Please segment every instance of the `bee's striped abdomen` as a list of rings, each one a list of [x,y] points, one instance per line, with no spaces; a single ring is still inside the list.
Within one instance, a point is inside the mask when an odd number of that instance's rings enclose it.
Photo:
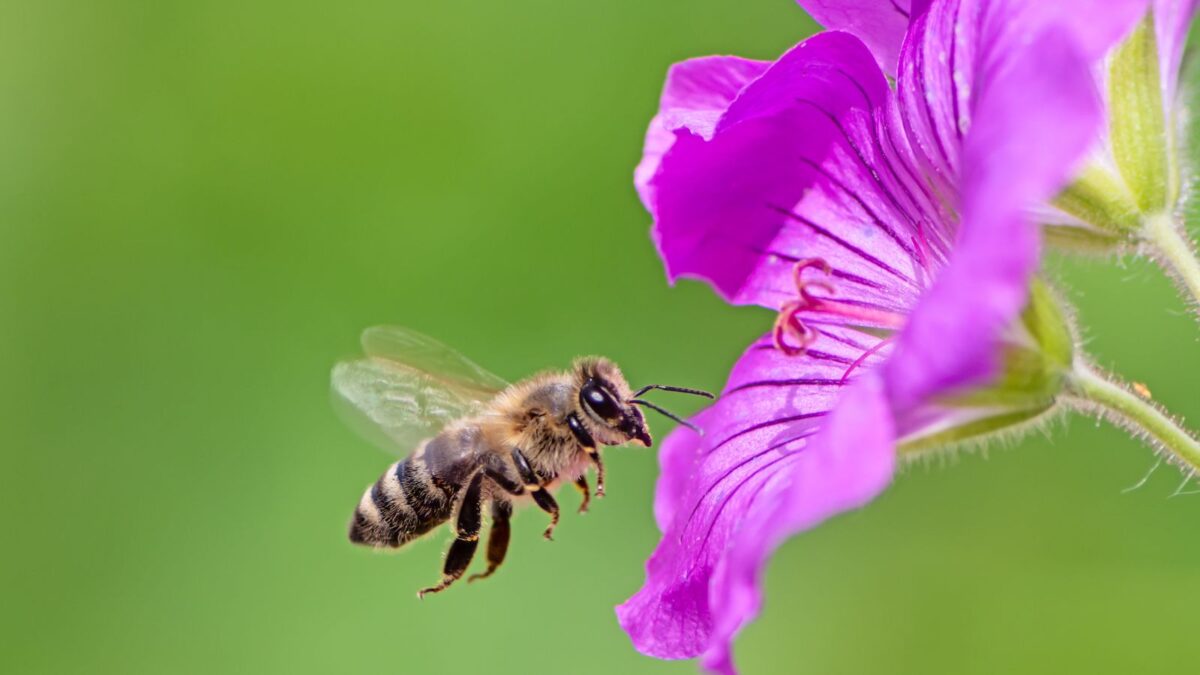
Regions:
[[[397,547],[429,531],[447,520],[452,512],[454,491],[435,484],[422,460],[422,451],[418,452],[408,458],[395,463],[372,485],[364,493],[350,523],[349,537],[352,542],[380,547]]]

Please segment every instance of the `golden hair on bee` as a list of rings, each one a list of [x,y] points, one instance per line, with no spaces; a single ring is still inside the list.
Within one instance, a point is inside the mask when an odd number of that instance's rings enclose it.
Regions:
[[[376,438],[381,433],[410,454],[392,465],[360,498],[349,527],[350,541],[379,548],[397,548],[453,518],[456,537],[446,556],[441,583],[418,592],[419,596],[444,590],[464,574],[477,549],[485,505],[490,510],[491,526],[486,551],[487,569],[468,581],[491,576],[504,560],[510,536],[510,519],[514,506],[532,502],[551,517],[543,536],[550,540],[560,515],[553,493],[562,483],[572,482],[582,494],[581,512],[588,510],[592,494],[586,474],[589,468],[596,470],[596,496],[603,496],[605,484],[601,448],[634,442],[648,448],[653,442],[641,408],[650,408],[682,424],[692,426],[677,416],[639,397],[654,389],[714,398],[708,391],[654,384],[633,391],[618,366],[606,357],[579,357],[568,371],[545,372],[510,385],[434,339],[399,327],[374,327],[364,332],[362,342],[367,357],[342,361],[333,368],[333,388],[347,416]]]

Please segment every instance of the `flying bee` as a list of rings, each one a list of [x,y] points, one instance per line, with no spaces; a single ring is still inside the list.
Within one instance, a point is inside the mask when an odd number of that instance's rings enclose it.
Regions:
[[[600,447],[633,442],[649,448],[653,442],[640,407],[652,409],[684,425],[689,423],[639,396],[656,389],[712,397],[707,391],[653,384],[633,391],[614,362],[601,357],[578,358],[568,371],[542,373],[511,385],[436,340],[402,327],[372,327],[363,332],[362,343],[367,357],[339,362],[332,371],[333,388],[352,421],[378,441],[381,435],[393,446],[412,453],[392,465],[362,495],[348,528],[351,542],[381,548],[398,548],[452,519],[456,536],[446,555],[441,582],[418,592],[418,597],[444,590],[464,574],[477,550],[484,506],[490,508],[491,524],[486,553],[487,569],[467,581],[490,577],[504,560],[510,537],[510,520],[514,505],[532,502],[550,516],[544,536],[549,540],[559,520],[559,507],[552,493],[563,483],[572,482],[582,494],[581,513],[587,510],[592,493],[585,473],[593,466],[596,473],[596,496],[604,495],[604,469]]]

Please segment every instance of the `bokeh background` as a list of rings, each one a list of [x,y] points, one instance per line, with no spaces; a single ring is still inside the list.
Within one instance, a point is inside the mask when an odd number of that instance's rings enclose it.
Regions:
[[[375,323],[403,323],[440,337],[509,379],[589,353],[609,354],[636,380],[719,388],[741,348],[772,321],[763,310],[727,307],[701,284],[665,285],[630,178],[668,64],[686,57],[719,52],[771,59],[816,28],[790,0],[522,0],[510,3],[131,1],[40,0],[5,4],[0,27],[0,671],[16,673],[463,673],[691,673],[694,664],[656,661],[634,653],[610,609],[636,589],[657,534],[650,515],[656,456],[638,448],[608,453],[610,496],[580,518],[569,490],[556,543],[541,541],[542,513],[520,513],[508,565],[495,578],[418,603],[413,591],[437,579],[446,534],[394,555],[374,554],[346,543],[344,526],[361,491],[392,460],[339,423],[328,402],[328,371],[334,360],[356,352],[358,331]],[[1127,494],[1154,462],[1150,451],[1093,419],[1074,419],[1017,445],[909,469],[879,501],[787,543],[769,568],[765,614],[740,639],[737,653],[746,673],[1181,673],[1194,668],[1200,591],[1200,496],[1171,497],[1181,478],[1168,468]],[[1053,263],[1053,274],[1071,283],[1092,351],[1184,416],[1199,421],[1197,328],[1157,269],[1141,264]]]

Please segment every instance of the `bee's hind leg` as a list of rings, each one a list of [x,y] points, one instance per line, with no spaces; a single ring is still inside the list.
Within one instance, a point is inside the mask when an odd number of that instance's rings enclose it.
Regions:
[[[422,598],[427,594],[441,592],[461,577],[470,564],[478,544],[478,539],[481,526],[481,512],[482,506],[481,487],[484,473],[479,472],[473,478],[465,491],[456,522],[456,539],[452,544],[447,554],[443,569],[443,579],[438,585],[418,591],[418,598]]]
[[[487,558],[488,566],[485,572],[473,575],[468,578],[468,583],[491,576],[504,561],[510,540],[510,520],[512,513],[512,506],[509,502],[498,499],[492,502],[492,522],[489,534],[487,552]]]

